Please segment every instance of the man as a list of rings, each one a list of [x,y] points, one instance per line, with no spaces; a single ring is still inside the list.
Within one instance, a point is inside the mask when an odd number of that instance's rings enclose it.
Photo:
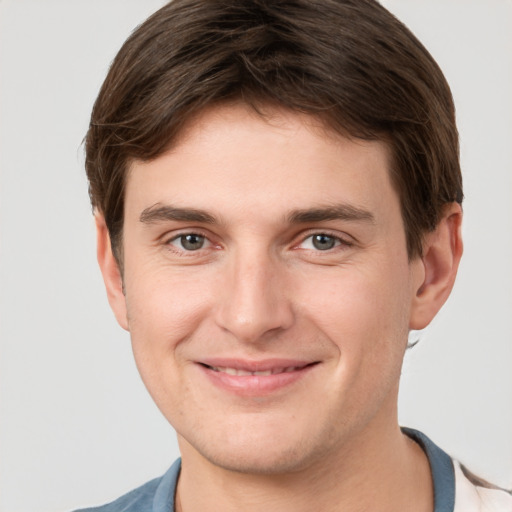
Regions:
[[[98,258],[112,308],[121,326],[130,332],[136,363],[151,396],[177,432],[182,458],[164,475],[99,510],[176,511],[180,512],[218,510],[433,511],[512,510],[512,498],[505,492],[485,487],[419,432],[399,428],[397,417],[398,382],[409,331],[426,328],[451,293],[462,251],[460,231],[462,191],[453,103],[443,73],[415,37],[375,1],[232,1],[177,0],[158,11],[132,34],[116,57],[95,104],[86,141],[86,164],[98,233]]]

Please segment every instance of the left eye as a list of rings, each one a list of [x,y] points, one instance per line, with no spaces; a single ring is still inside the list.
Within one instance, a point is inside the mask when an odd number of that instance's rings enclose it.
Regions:
[[[301,247],[308,249],[312,249],[322,251],[326,251],[334,248],[342,243],[339,238],[326,234],[322,233],[318,233],[308,237],[302,242]]]
[[[195,251],[201,249],[208,243],[206,237],[198,234],[192,233],[184,234],[172,239],[169,243],[174,246],[187,251]]]

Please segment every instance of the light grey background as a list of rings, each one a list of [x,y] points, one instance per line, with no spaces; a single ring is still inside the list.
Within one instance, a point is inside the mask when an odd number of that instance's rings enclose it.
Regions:
[[[159,0],[0,0],[0,330],[0,512],[57,512],[106,501],[163,472],[178,455],[174,435],[141,384],[132,359],[128,335],[118,327],[109,310],[95,258],[93,222],[88,201],[81,145],[94,99],[112,57],[131,30],[163,2]],[[388,0],[384,3],[420,37],[440,64],[452,86],[458,111],[466,194],[464,232],[465,252],[455,292],[431,328],[423,333],[421,342],[406,358],[400,404],[401,423],[420,428],[476,472],[500,484],[512,486],[512,201],[512,3],[507,0]]]

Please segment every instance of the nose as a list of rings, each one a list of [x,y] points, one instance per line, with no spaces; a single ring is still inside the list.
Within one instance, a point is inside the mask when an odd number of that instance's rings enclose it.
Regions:
[[[249,342],[256,342],[265,340],[277,335],[291,326],[294,320],[293,310],[285,289],[284,277],[286,272],[281,263],[273,261],[268,255],[245,255],[241,254],[231,263],[223,281],[223,288],[219,293],[220,300],[218,304],[216,319],[217,323],[223,330],[228,331],[240,341]]]

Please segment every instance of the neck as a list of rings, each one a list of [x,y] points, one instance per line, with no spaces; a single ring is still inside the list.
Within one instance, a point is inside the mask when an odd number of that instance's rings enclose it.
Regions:
[[[308,512],[312,510],[353,512],[367,510],[378,510],[382,512],[396,512],[414,510],[418,512],[433,512],[433,490],[428,461],[420,447],[413,441],[403,435],[396,422],[387,429],[379,429],[379,436],[371,428],[367,428],[343,447],[291,474],[253,474],[234,472],[218,466],[208,461],[184,440],[180,438],[180,447],[182,454],[182,470],[178,484],[176,500],[176,512],[220,511],[229,512],[243,510],[249,512],[260,511],[264,508],[277,512]]]

